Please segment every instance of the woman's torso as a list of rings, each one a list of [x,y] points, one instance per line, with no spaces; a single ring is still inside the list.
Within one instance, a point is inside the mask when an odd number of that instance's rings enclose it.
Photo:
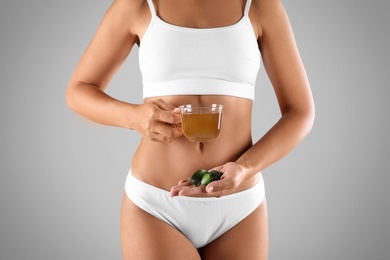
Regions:
[[[142,139],[140,144],[134,156],[131,168],[134,175],[141,180],[158,187],[168,190],[182,179],[189,178],[197,169],[209,169],[223,164],[230,161],[234,161],[252,145],[251,132],[251,114],[252,100],[225,96],[168,96],[170,97],[159,97],[176,107],[183,104],[191,104],[195,106],[207,105],[216,103],[223,104],[222,122],[219,136],[215,139],[209,142],[202,143],[189,141],[184,135],[170,143],[165,143],[157,142],[146,139]],[[150,102],[155,98],[149,98],[144,102]]]
[[[237,159],[252,145],[251,132],[251,123],[252,99],[237,97],[226,95],[170,95],[146,98],[144,102],[150,102],[159,98],[176,107],[186,104],[197,106],[219,104],[223,104],[222,123],[220,134],[216,139],[209,142],[203,143],[189,141],[183,136],[169,144],[142,139],[133,159],[131,167],[133,175],[143,181],[166,190],[177,184],[180,180],[188,178],[198,169],[209,169]],[[176,1],[160,0],[155,5],[159,17],[169,23],[185,27],[196,28],[194,27],[209,28],[222,27],[232,25],[242,18],[246,1],[232,1],[232,5],[223,5],[223,0],[219,3],[192,3],[199,12],[204,11],[204,17],[200,19],[189,15],[191,11],[189,3],[182,7],[173,8]],[[253,186],[257,179],[256,176],[243,182],[236,191],[240,191]],[[142,49],[142,37],[147,26],[140,26],[140,40]],[[218,6],[221,12],[215,12],[214,17],[211,11],[213,6]]]

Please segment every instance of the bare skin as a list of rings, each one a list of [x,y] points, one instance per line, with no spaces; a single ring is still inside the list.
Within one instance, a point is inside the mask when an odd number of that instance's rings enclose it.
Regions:
[[[293,149],[310,131],[314,118],[314,107],[308,80],[297,49],[287,16],[280,1],[276,0],[253,0],[249,14],[262,56],[263,62],[276,94],[282,117],[263,137],[254,144],[251,137],[252,100],[225,96],[167,96],[146,99],[143,104],[131,104],[112,98],[104,92],[110,81],[126,58],[135,44],[142,44],[142,39],[151,17],[147,2],[143,0],[115,0],[103,19],[95,35],[76,68],[69,82],[67,93],[67,103],[76,112],[97,123],[136,130],[143,137],[131,164],[132,172],[135,177],[154,186],[170,191],[172,196],[222,196],[250,188],[256,183],[262,170],[280,159]],[[265,200],[253,213],[232,229],[199,251],[178,231],[138,208],[124,195],[121,213],[121,239],[124,259],[218,259],[267,259],[268,245],[267,213]],[[211,28],[227,26],[236,23],[243,15],[245,0],[221,0],[209,1],[189,0],[184,4],[179,0],[155,0],[154,4],[158,15],[162,20],[175,25],[194,28]],[[213,103],[224,104],[221,133],[216,140],[206,143],[189,142],[175,125],[180,124],[180,117],[176,108],[182,104],[205,105]],[[220,181],[213,182],[204,188],[189,186],[184,182],[199,168],[216,169],[225,173]]]

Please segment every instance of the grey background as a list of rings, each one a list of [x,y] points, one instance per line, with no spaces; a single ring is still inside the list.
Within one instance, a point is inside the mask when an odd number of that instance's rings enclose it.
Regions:
[[[120,259],[119,213],[124,181],[139,137],[135,132],[117,128],[96,125],[76,115],[67,108],[64,99],[67,82],[76,64],[94,33],[111,1],[6,0],[0,3],[0,112],[1,124],[0,147],[1,151],[0,176],[0,260],[46,259]],[[390,259],[389,158],[389,66],[390,56],[389,47],[390,2],[386,0],[361,1],[357,0],[330,1],[284,1],[294,29],[298,45],[310,79],[316,103],[316,122],[311,134],[289,155],[264,171],[269,210],[270,238],[270,260],[352,259],[357,260]],[[272,88],[262,68],[259,74],[254,111],[253,133],[256,140],[276,121],[279,114]],[[113,80],[108,90],[111,95],[129,102],[142,102],[141,82],[137,59],[138,51],[135,47],[132,54]]]

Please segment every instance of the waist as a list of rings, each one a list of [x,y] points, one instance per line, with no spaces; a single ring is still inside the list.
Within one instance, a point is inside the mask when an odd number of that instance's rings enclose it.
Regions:
[[[234,82],[218,79],[206,79],[192,78],[190,79],[174,80],[162,82],[146,82],[144,79],[143,86],[143,94],[144,98],[160,96],[173,95],[224,95],[229,96],[249,99],[254,100],[255,94],[255,88],[254,83],[240,83]]]
[[[151,141],[143,138],[133,158],[131,168],[135,177],[143,181],[161,189],[168,190],[175,185],[181,180],[191,177],[196,170],[203,169],[209,169],[238,159],[248,148],[252,146],[251,129],[251,108],[252,102],[248,99],[229,97],[209,96],[184,96],[176,97],[163,97],[164,100],[174,106],[185,104],[200,105],[206,103],[218,103],[224,106],[221,129],[217,138],[209,142],[196,142],[190,141],[183,136],[168,144]],[[153,100],[145,100],[148,102]]]

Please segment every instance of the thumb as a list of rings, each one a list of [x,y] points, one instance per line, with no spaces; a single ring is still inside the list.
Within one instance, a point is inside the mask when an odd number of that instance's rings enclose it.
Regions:
[[[210,183],[206,186],[206,191],[207,193],[218,192],[222,191],[224,187],[223,182],[224,181],[220,180],[218,181],[214,181]]]

